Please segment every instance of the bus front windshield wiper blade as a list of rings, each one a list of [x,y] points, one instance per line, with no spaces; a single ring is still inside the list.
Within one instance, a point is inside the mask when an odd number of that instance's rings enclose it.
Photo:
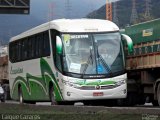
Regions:
[[[83,77],[87,69],[89,64],[91,63],[93,66],[93,59],[92,52],[92,48],[90,48],[90,54],[88,58],[88,60],[84,67],[84,69],[82,73],[82,77]]]

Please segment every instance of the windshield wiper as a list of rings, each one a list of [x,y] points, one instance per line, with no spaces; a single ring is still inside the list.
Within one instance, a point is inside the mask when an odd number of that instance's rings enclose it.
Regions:
[[[87,62],[84,67],[84,69],[82,73],[82,77],[83,77],[88,67],[88,66],[90,63],[90,61],[93,66],[93,58],[92,53],[92,49],[90,47],[90,54]]]
[[[112,73],[111,69],[110,69],[108,64],[105,62],[104,58],[100,55],[98,50],[98,46],[96,44],[97,53],[98,57],[98,61],[100,59],[105,69],[112,75]]]

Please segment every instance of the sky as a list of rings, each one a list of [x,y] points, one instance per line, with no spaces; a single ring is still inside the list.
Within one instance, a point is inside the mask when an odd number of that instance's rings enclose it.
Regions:
[[[7,25],[0,24],[0,29],[3,29],[3,31],[0,31],[0,38],[5,40],[8,41],[8,39],[12,36],[16,35],[26,30],[36,26],[43,23],[47,22],[54,19],[67,18],[68,18],[67,13],[65,6],[65,2],[68,0],[30,0],[31,4],[30,5],[30,14],[28,15],[1,15],[0,18],[1,16],[0,22],[3,23],[3,22],[7,24]],[[71,13],[70,18],[82,18],[84,17],[91,12],[98,9],[106,3],[106,0],[70,0],[71,4]],[[53,17],[52,19],[48,19],[49,14],[49,4],[52,3],[54,4],[53,13]],[[17,27],[17,26],[22,26],[18,28]],[[116,0],[111,0],[114,1]]]
[[[44,19],[47,19],[47,15],[49,20],[49,11],[52,11],[49,8],[49,4],[53,4],[52,13],[52,15],[55,17],[52,19],[63,18],[68,18],[66,17],[75,18],[79,18],[84,17],[89,13],[95,10],[96,10],[102,6],[106,3],[106,0],[70,0],[70,9],[72,10],[68,11],[66,9],[66,0],[31,0],[31,16],[33,13],[34,17],[36,14],[36,17],[43,16],[44,16]],[[118,0],[109,0],[113,2],[116,1]]]

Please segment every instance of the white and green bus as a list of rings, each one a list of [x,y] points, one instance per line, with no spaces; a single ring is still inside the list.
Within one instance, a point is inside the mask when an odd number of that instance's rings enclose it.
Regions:
[[[54,20],[36,27],[23,33],[11,38],[9,45],[9,78],[11,95],[12,99],[21,101],[19,103],[27,102],[34,103],[38,101],[51,101],[52,104],[59,103],[67,102],[84,101],[89,101],[113,99],[118,99],[125,98],[127,94],[127,86],[126,82],[127,76],[125,72],[125,65],[124,52],[122,42],[122,38],[125,38],[128,44],[133,44],[128,36],[120,34],[119,29],[115,24],[111,22],[106,20],[90,19],[76,19],[72,20],[66,19],[60,19],[58,20]],[[129,46],[130,50],[132,48]]]

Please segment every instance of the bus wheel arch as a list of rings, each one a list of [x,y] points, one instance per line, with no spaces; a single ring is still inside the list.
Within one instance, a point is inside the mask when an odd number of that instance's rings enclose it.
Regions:
[[[53,82],[50,82],[49,85],[49,98],[51,102],[51,105],[56,105],[57,103],[55,99],[54,86]]]

